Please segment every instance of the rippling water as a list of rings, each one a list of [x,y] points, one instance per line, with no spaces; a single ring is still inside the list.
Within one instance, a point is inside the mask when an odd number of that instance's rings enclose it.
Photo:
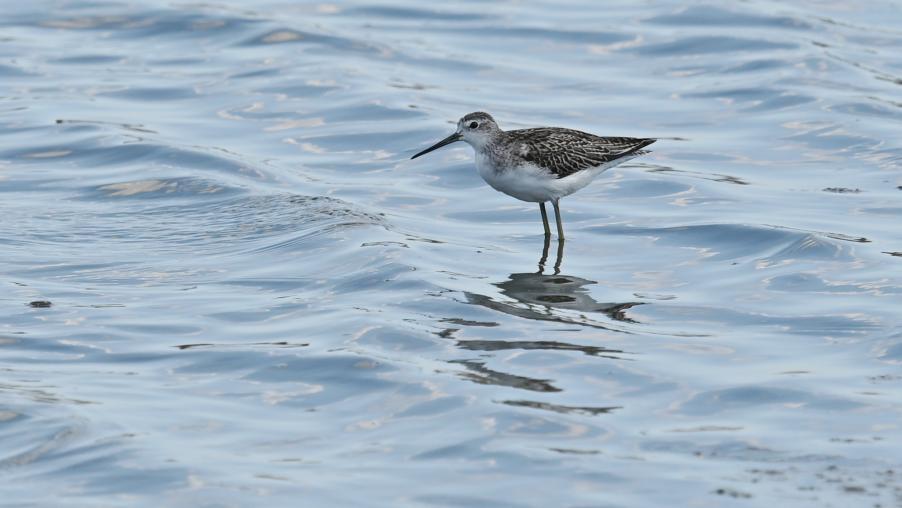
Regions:
[[[902,263],[902,28],[902,7],[894,2],[752,1],[725,7],[705,3],[479,2],[217,3],[44,1],[5,3],[0,28],[0,460],[5,506],[902,506]],[[610,171],[596,183],[562,202],[569,242],[544,246],[537,207],[493,192],[475,174],[469,147],[458,145],[412,162],[409,155],[448,134],[459,115],[483,108],[507,128],[560,124],[601,134],[661,137],[651,154]]]

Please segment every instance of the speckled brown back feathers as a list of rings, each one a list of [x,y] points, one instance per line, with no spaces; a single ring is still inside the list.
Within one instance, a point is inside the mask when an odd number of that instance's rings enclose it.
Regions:
[[[640,149],[657,141],[652,138],[602,137],[576,130],[561,128],[549,128],[545,127],[507,131],[503,132],[500,141],[506,145],[519,148],[517,155],[530,162],[547,169],[560,179],[583,170],[590,169],[621,158],[642,153]]]

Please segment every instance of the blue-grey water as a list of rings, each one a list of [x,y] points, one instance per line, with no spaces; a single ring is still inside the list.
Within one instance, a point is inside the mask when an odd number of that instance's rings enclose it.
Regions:
[[[5,0],[0,21],[0,506],[68,506],[717,507],[902,507],[902,4],[887,1],[605,2],[304,2]],[[557,124],[605,135],[660,137],[653,153],[620,166],[561,203],[568,235],[561,260],[552,242],[542,274],[543,231],[537,207],[497,193],[482,182],[463,143],[410,162],[409,156],[450,133],[457,118],[473,110],[490,110],[505,129]]]

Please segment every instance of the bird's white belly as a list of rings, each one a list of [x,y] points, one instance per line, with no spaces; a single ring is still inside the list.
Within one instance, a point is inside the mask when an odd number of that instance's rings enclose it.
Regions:
[[[534,164],[528,163],[500,171],[497,171],[488,158],[477,154],[476,159],[476,165],[480,175],[490,186],[499,191],[521,200],[531,202],[544,202],[558,199],[573,193],[589,184],[592,180],[605,170],[614,165],[605,165],[581,171],[564,178],[560,178],[546,170]]]

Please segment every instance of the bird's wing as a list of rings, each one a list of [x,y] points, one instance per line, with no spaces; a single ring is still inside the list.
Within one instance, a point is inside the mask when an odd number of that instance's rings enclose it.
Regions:
[[[511,142],[519,143],[521,156],[526,160],[549,170],[560,179],[583,170],[593,168],[633,154],[657,140],[651,138],[601,137],[575,130],[556,128],[533,128],[505,132]]]

